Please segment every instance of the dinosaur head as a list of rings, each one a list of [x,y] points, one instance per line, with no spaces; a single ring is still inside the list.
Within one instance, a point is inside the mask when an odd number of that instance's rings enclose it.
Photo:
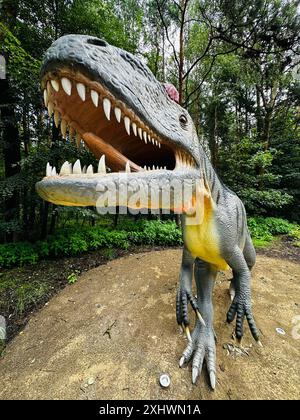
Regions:
[[[54,114],[55,125],[60,125],[63,136],[76,137],[78,143],[82,140],[99,161],[98,169],[90,165],[86,170],[82,169],[79,160],[73,166],[66,161],[58,172],[48,164],[45,178],[36,184],[36,188],[41,197],[56,204],[81,206],[96,205],[98,197],[113,185],[119,191],[121,184],[127,186],[131,195],[139,188],[152,184],[162,188],[175,179],[193,179],[200,165],[199,143],[191,116],[172,97],[168,91],[154,76],[148,68],[135,56],[123,50],[110,45],[106,41],[93,37],[81,35],[67,35],[56,40],[46,53],[41,73],[41,81],[44,92],[44,100],[50,115]],[[130,205],[120,199],[117,205]],[[148,201],[145,205],[150,208],[154,206]]]

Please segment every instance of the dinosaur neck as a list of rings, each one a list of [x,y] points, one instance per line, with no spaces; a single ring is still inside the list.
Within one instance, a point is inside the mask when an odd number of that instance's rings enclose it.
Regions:
[[[206,180],[209,186],[212,197],[215,203],[218,204],[219,201],[223,191],[223,186],[214,169],[209,159],[203,151],[201,165],[202,169],[203,167],[203,172]]]

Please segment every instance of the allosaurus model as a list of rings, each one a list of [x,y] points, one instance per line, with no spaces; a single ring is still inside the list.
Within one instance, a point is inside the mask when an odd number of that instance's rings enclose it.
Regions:
[[[199,141],[190,115],[170,97],[165,88],[137,57],[98,38],[81,35],[67,35],[55,41],[45,54],[41,75],[45,103],[57,126],[61,125],[62,136],[76,137],[78,143],[82,140],[100,162],[95,173],[92,165],[82,169],[79,160],[72,166],[68,161],[63,164],[59,173],[48,163],[45,178],[36,184],[37,191],[42,198],[58,205],[75,206],[96,206],[103,195],[109,200],[110,191],[116,193],[115,205],[131,207],[137,190],[146,192],[146,201],[136,204],[150,209],[163,207],[162,199],[155,202],[151,198],[148,187],[153,186],[160,195],[175,181],[192,184],[192,200],[194,207],[182,200],[181,210],[184,245],[177,302],[177,322],[185,329],[189,342],[180,360],[180,366],[192,359],[192,380],[195,384],[205,359],[212,389],[216,384],[216,356],[212,296],[217,270],[232,268],[233,276],[230,288],[232,300],[227,316],[227,321],[232,322],[236,316],[235,334],[238,340],[243,337],[243,321],[246,316],[253,338],[259,342],[259,333],[254,321],[251,308],[251,270],[255,262],[255,251],[249,234],[244,206],[238,197],[221,183]],[[189,330],[188,307],[189,302],[196,314],[196,324],[191,334]],[[173,209],[178,208],[178,200],[173,189],[169,189]],[[192,294],[193,271],[197,288],[197,299]],[[127,196],[119,193],[126,186]],[[201,213],[199,219],[195,219],[195,211]],[[198,193],[200,199],[194,200]]]

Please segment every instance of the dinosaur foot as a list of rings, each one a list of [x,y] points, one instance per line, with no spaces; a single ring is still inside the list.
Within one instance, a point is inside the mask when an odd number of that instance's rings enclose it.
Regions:
[[[215,389],[216,383],[216,352],[214,332],[212,326],[204,326],[198,319],[196,326],[191,335],[191,339],[188,345],[184,351],[179,363],[180,368],[181,367],[192,359],[192,383],[195,384],[199,375],[200,375],[202,370],[204,359],[206,363],[206,368],[208,372],[211,389]]]
[[[185,289],[179,288],[177,293],[176,302],[176,313],[177,323],[181,326],[189,341],[191,341],[191,334],[189,329],[188,308],[188,303],[190,303],[194,311],[199,322],[205,327],[205,322],[202,317],[199,310],[197,302],[195,298],[191,292]]]
[[[256,340],[260,346],[262,344],[259,340],[259,331],[257,327],[252,313],[251,302],[251,298],[249,297],[239,296],[237,293],[234,297],[230,307],[227,313],[227,322],[230,323],[236,318],[235,336],[238,341],[242,341],[241,340],[243,336],[244,332],[243,326],[245,316],[246,317],[251,333],[255,340]]]

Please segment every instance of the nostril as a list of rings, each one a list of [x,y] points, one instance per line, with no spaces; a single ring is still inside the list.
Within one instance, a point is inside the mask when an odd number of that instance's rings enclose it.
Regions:
[[[106,47],[108,45],[107,42],[98,38],[89,38],[87,41],[87,43],[93,45],[102,47]]]

